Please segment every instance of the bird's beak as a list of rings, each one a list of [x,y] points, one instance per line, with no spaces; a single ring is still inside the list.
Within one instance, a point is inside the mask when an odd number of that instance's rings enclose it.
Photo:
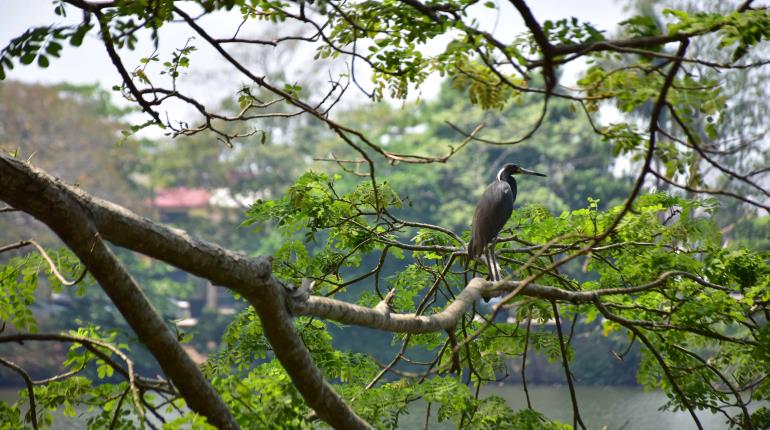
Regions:
[[[521,167],[518,173],[523,174],[525,174],[537,176],[546,177],[547,175],[530,170],[522,168]]]

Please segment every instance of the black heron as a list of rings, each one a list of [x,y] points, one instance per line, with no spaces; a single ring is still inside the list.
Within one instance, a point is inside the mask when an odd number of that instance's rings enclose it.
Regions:
[[[510,217],[517,194],[517,185],[513,176],[519,174],[525,174],[545,177],[546,175],[526,169],[514,164],[505,164],[498,173],[495,181],[488,186],[477,203],[472,224],[472,234],[468,249],[470,259],[477,259],[484,253],[489,269],[489,276],[492,281],[497,281],[501,279],[495,256],[494,248],[498,235]]]

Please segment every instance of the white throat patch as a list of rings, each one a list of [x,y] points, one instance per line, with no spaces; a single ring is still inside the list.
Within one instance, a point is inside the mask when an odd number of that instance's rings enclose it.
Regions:
[[[503,181],[502,175],[505,169],[505,167],[504,167],[500,169],[497,175],[497,180],[499,181]]]

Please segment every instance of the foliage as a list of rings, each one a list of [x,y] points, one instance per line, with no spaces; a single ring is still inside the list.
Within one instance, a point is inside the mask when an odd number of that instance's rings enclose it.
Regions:
[[[312,428],[312,423],[307,417],[309,412],[288,376],[277,361],[272,358],[269,344],[263,335],[259,320],[252,310],[247,309],[238,316],[226,332],[222,349],[206,363],[205,371],[213,380],[215,385],[224,395],[224,399],[231,407],[237,419],[245,426],[255,422],[266,428]],[[331,338],[322,322],[298,318],[295,324],[304,342],[311,351],[314,360],[327,377],[343,384],[361,384],[376,373],[373,363],[363,355],[342,352],[332,347]]]
[[[701,273],[711,284],[698,283],[687,277],[676,276],[638,293],[613,295],[603,302],[608,314],[591,304],[565,307],[562,311],[581,316],[576,323],[589,322],[604,313],[603,335],[626,330],[629,321],[645,321],[644,327],[650,330],[650,344],[674,370],[677,387],[660,374],[661,364],[645,349],[637,379],[648,388],[663,388],[670,396],[670,409],[685,409],[688,403],[699,409],[720,409],[719,401],[726,401],[713,368],[692,368],[695,353],[708,353],[710,361],[746,374],[733,383],[743,387],[757,376],[752,369],[770,364],[762,355],[761,343],[751,339],[764,333],[764,324],[754,325],[755,305],[766,302],[770,270],[762,255],[745,249],[723,249],[721,234],[709,217],[717,210],[713,199],[688,200],[663,194],[641,195],[612,236],[600,242],[582,268],[594,275],[587,280],[579,274],[543,275],[538,282],[562,285],[567,289],[585,291],[620,289],[653,283],[665,273]],[[283,200],[257,203],[250,213],[249,222],[264,222],[268,213],[289,235],[303,233],[317,241],[320,231],[326,231],[325,240],[317,245],[315,255],[295,240],[291,252],[276,253],[276,267],[292,267],[284,276],[317,278],[316,291],[338,291],[348,267],[358,267],[358,255],[341,253],[331,266],[323,264],[328,249],[350,249],[371,241],[381,245],[363,248],[368,252],[387,252],[392,248],[401,248],[406,258],[416,261],[387,282],[397,293],[391,308],[399,312],[432,312],[422,306],[429,301],[440,307],[443,301],[437,300],[439,283],[447,283],[446,295],[462,280],[445,274],[444,265],[453,265],[450,254],[456,241],[425,243],[426,233],[398,227],[364,214],[371,204],[359,201],[357,212],[355,194],[337,194],[334,182],[324,175],[307,174],[291,190],[302,189],[301,199],[291,192]],[[518,276],[534,273],[549,264],[552,256],[527,255],[533,251],[518,251],[516,243],[562,249],[578,238],[595,237],[611,225],[623,206],[602,210],[594,199],[588,208],[552,214],[544,208],[530,205],[515,212],[507,226],[516,233],[499,246],[503,269]],[[498,324],[486,330],[471,349],[461,353],[461,360],[472,359],[478,383],[494,379],[503,366],[501,353],[513,357],[522,355],[524,337],[517,328]],[[533,331],[528,336],[533,348],[554,361],[562,361],[559,338],[553,331]],[[520,322],[530,315],[542,323],[554,317],[547,302],[524,297],[515,301]],[[440,335],[411,335],[409,345],[438,353],[439,363],[449,363]],[[364,292],[361,303],[373,307],[378,298]],[[409,246],[426,245],[435,258],[423,251],[410,251]],[[722,339],[722,347],[715,349],[709,347],[708,338]],[[339,237],[358,237],[357,242],[341,241]],[[471,331],[480,327],[471,321],[466,328]],[[410,398],[401,392],[402,403]],[[399,407],[389,414],[403,413]],[[684,399],[677,394],[680,384]],[[329,223],[340,218],[344,223]],[[464,415],[456,409],[453,416]],[[312,195],[313,205],[306,204]]]
[[[18,58],[19,64],[28,65],[36,61],[39,67],[46,68],[50,65],[49,57],[60,57],[60,52],[62,48],[61,41],[66,40],[74,47],[80,46],[86,33],[93,27],[87,22],[77,26],[65,26],[61,27],[53,26],[34,27],[27,30],[20,36],[12,40],[0,53],[0,79],[5,79],[5,69],[13,69],[14,65],[12,58]]]

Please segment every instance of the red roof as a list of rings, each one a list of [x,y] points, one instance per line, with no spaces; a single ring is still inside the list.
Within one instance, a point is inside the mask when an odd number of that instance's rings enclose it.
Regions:
[[[187,209],[208,207],[211,192],[207,189],[197,188],[192,189],[190,188],[181,187],[179,188],[172,188],[155,191],[155,196],[150,203],[153,207],[170,209],[177,208],[187,208]]]

